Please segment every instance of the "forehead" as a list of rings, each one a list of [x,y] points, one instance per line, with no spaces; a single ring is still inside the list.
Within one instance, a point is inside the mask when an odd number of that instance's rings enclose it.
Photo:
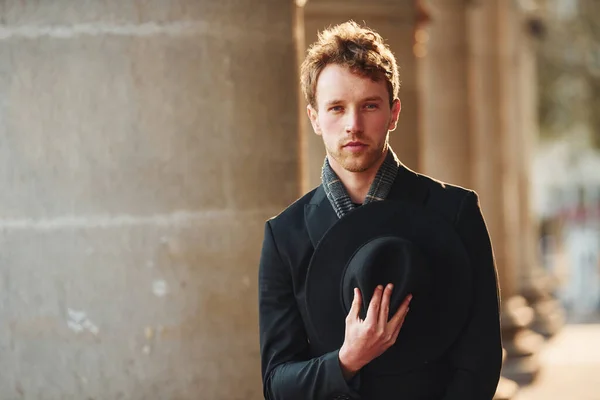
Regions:
[[[316,87],[316,97],[318,105],[333,99],[349,101],[357,101],[364,98],[369,97],[379,96],[383,98],[387,98],[387,88],[384,78],[374,82],[370,77],[365,77],[352,73],[348,67],[336,64],[328,64],[321,72],[318,79]]]

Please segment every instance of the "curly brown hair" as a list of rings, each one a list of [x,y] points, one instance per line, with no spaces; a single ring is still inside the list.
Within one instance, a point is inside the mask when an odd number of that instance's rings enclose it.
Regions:
[[[400,83],[398,69],[394,55],[378,33],[369,28],[361,26],[352,20],[345,23],[337,25],[319,33],[317,41],[308,48],[306,57],[301,66],[301,87],[307,101],[313,108],[317,109],[316,94],[317,80],[322,70],[329,64],[337,64],[349,67],[352,72],[364,77],[368,77],[375,81],[385,79],[388,88],[390,107],[397,97]]]

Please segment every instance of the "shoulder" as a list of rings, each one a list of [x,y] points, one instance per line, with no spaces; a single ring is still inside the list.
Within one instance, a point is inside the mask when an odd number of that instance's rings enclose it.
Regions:
[[[423,174],[417,173],[418,178],[428,189],[428,195],[426,203],[427,206],[446,215],[453,223],[456,223],[463,209],[469,204],[478,204],[478,195],[474,190],[445,182]]]
[[[459,200],[471,195],[476,195],[476,193],[471,189],[448,183],[420,173],[415,173],[418,177],[428,188],[431,196],[441,196],[447,199],[457,199]]]

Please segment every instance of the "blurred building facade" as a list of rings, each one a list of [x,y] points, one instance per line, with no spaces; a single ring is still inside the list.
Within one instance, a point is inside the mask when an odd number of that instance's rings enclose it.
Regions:
[[[543,7],[548,29],[539,53],[539,60],[545,68],[540,68],[541,133],[545,140],[536,150],[533,178],[536,216],[542,221],[544,266],[558,278],[557,294],[567,309],[571,322],[600,321],[600,116],[598,109],[600,102],[600,3],[593,0],[545,0],[540,3]]]
[[[357,0],[119,2],[25,2],[8,0],[0,3],[0,184],[0,325],[0,399],[94,399],[262,399],[258,344],[256,275],[264,222],[319,182],[324,150],[319,138],[311,132],[298,86],[298,67],[305,49],[326,26],[352,19],[378,30],[387,40],[400,64],[402,112],[397,130],[391,136],[391,145],[407,167],[451,183],[477,190],[495,249],[502,294],[505,367],[497,398],[512,399],[519,383],[531,382],[542,367],[536,357],[545,338],[558,332],[565,316],[553,294],[557,289],[538,249],[539,215],[533,211],[533,153],[537,147],[536,60],[530,26],[532,15],[525,2],[494,0],[423,1]]]

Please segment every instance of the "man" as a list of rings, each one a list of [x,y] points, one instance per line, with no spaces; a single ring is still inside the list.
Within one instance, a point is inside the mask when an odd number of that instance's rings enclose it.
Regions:
[[[322,172],[323,185],[308,193],[266,224],[259,274],[260,341],[264,395],[267,400],[318,399],[378,399],[363,391],[368,377],[361,377],[361,370],[394,345],[410,307],[411,295],[407,296],[393,315],[388,315],[393,285],[379,286],[372,294],[365,320],[359,317],[363,294],[357,291],[346,320],[344,341],[340,348],[324,354],[316,354],[307,334],[305,298],[305,277],[316,245],[332,223],[366,204],[376,201],[402,199],[425,207],[447,217],[464,244],[472,269],[473,287],[467,321],[461,329],[459,337],[441,358],[397,377],[379,392],[378,398],[407,400],[416,399],[492,399],[497,385],[501,366],[501,348],[497,276],[489,238],[475,192],[439,182],[409,170],[399,162],[388,143],[389,133],[396,128],[401,106],[398,96],[399,80],[396,61],[380,35],[349,21],[323,32],[309,50],[301,71],[302,88],[308,103],[307,111],[315,133],[322,137],[327,153]],[[321,209],[319,213],[306,212],[312,207]]]

